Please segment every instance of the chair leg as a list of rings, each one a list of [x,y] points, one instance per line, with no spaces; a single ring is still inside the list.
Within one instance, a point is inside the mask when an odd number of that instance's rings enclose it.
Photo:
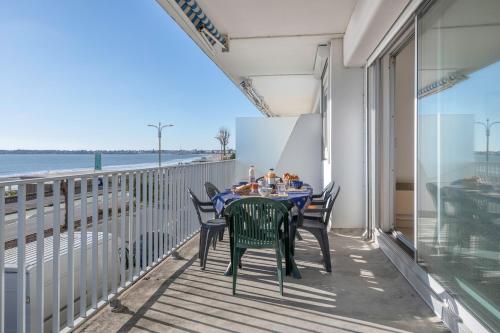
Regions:
[[[216,250],[217,241],[217,237],[213,237],[212,244],[214,250]]]
[[[203,258],[204,256],[202,270],[205,270],[206,266],[206,263],[208,255],[209,249],[214,233],[210,228],[209,230],[208,228],[207,233],[205,240]]]
[[[290,249],[291,255],[294,255],[295,243],[295,236],[299,234],[296,225],[292,223],[292,224],[290,227],[290,241],[291,239]]]
[[[219,241],[223,241],[224,235],[225,230],[224,230],[220,232],[219,235]]]
[[[278,278],[280,295],[283,296],[283,274],[282,259],[280,246],[278,243],[276,246],[276,251],[277,271],[277,276]]]
[[[297,240],[302,241],[303,239],[301,235],[297,230],[296,232],[296,236],[295,236]]]
[[[326,271],[331,273],[332,271],[331,263],[330,250],[328,234],[327,230],[326,229],[322,229],[323,246],[322,248],[324,263]]]
[[[236,247],[235,246],[233,253],[232,272],[232,294],[235,295],[236,293],[236,284],[238,267],[239,259],[240,261],[239,256],[240,249]]]
[[[200,260],[200,267],[204,266],[203,265],[204,255],[205,244],[205,241],[207,234],[208,229],[202,228],[201,227],[200,234],[199,247],[199,251],[198,255]]]
[[[325,268],[328,272],[331,272],[331,264],[329,270],[330,271],[328,271],[328,267],[326,261],[330,262],[328,239],[326,237],[326,246],[325,243],[325,238],[323,234],[325,232],[326,234],[326,228],[325,230],[318,228],[309,228],[305,230],[307,230],[313,234],[313,235],[317,240],[320,246],[323,255],[323,259],[325,267]],[[325,257],[328,256],[328,259]]]

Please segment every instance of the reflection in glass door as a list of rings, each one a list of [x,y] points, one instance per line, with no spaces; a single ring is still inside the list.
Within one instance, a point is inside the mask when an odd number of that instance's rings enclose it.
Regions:
[[[417,67],[418,83],[417,90],[418,100],[417,201],[417,242],[419,263],[464,305],[495,332],[500,331],[500,123],[500,89],[500,1],[494,0],[467,1],[463,0],[437,1],[419,18],[417,36],[418,63]]]

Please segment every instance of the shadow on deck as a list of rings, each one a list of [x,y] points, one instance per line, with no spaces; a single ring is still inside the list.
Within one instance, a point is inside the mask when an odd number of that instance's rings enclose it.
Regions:
[[[326,273],[322,266],[319,246],[309,234],[302,232],[305,240],[297,242],[296,258],[302,275],[300,281],[287,276],[284,283],[285,297],[279,295],[275,272],[275,261],[273,251],[248,251],[243,260],[243,268],[238,275],[237,296],[231,296],[231,277],[222,276],[230,257],[227,238],[214,250],[210,250],[206,271],[201,271],[197,255],[197,237],[180,250],[183,260],[168,259],[120,297],[123,308],[117,313],[105,308],[81,327],[79,332],[304,332],[446,332],[445,328],[375,244],[363,241],[359,236],[350,232],[331,233],[332,258],[333,274]]]

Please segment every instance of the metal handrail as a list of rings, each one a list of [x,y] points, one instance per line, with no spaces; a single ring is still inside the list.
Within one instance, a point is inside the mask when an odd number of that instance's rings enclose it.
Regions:
[[[49,182],[59,180],[63,180],[69,178],[73,178],[77,179],[82,177],[103,176],[115,174],[128,173],[141,171],[154,171],[159,169],[159,167],[150,167],[148,168],[134,168],[111,170],[92,170],[84,172],[77,171],[73,172],[62,172],[54,175],[52,174],[46,177],[41,174],[33,175],[33,178],[25,179],[0,180],[0,186],[8,186],[26,184],[35,184],[39,182]],[[223,160],[219,161],[214,161],[195,163],[175,165],[168,165],[160,167],[160,169],[167,169],[183,167],[202,164],[203,165],[230,163],[234,162],[234,160]]]

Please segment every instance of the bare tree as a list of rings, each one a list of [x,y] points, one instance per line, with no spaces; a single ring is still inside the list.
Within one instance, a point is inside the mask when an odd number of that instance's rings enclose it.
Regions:
[[[221,148],[222,153],[221,158],[221,159],[225,159],[227,145],[229,144],[230,134],[229,130],[227,128],[223,127],[221,127],[218,132],[215,138],[219,141]]]

